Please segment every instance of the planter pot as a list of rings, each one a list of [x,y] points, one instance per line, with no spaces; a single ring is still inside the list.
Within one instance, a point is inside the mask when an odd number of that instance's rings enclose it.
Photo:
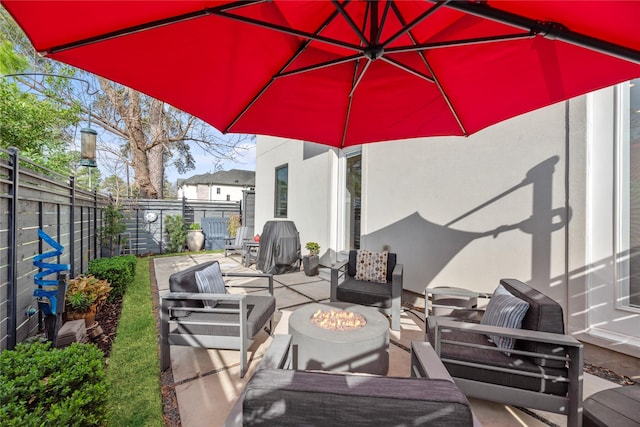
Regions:
[[[304,271],[307,276],[314,276],[318,274],[319,264],[319,256],[314,255],[312,256],[303,256],[303,265]]]
[[[190,251],[199,251],[203,248],[205,240],[204,233],[200,230],[189,230],[187,236],[187,245]]]
[[[83,319],[85,320],[85,327],[89,328],[94,325],[96,316],[97,307],[94,303],[90,308],[88,312],[82,312],[66,311],[65,316],[67,321]]]

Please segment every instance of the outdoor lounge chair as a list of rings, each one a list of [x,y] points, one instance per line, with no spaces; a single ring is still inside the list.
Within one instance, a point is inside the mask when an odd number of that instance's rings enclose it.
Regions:
[[[321,425],[377,426],[382,425],[426,425],[479,427],[480,423],[473,413],[468,401],[455,384],[429,344],[424,342],[411,342],[411,378],[300,370],[292,370],[292,339],[290,335],[274,335],[273,340],[243,392],[236,401],[225,422],[224,427],[255,425],[280,426]]]
[[[241,378],[245,375],[247,368],[247,352],[257,334],[269,323],[268,333],[272,333],[272,318],[275,311],[275,298],[273,294],[273,279],[270,274],[220,273],[224,277],[233,277],[264,278],[268,280],[269,296],[228,294],[224,293],[200,293],[196,282],[195,273],[219,262],[213,261],[194,266],[171,275],[169,279],[171,292],[161,297],[160,330],[160,343],[161,369],[165,371],[170,365],[169,345],[178,345],[222,349],[233,349],[240,350],[241,358]],[[215,307],[206,307],[204,302],[216,301]]]
[[[347,302],[374,307],[386,314],[391,316],[391,329],[400,330],[401,301],[403,289],[403,266],[397,263],[397,257],[395,253],[388,253],[386,277],[386,283],[380,283],[355,279],[357,270],[356,261],[358,251],[353,250],[349,252],[349,259],[334,266],[331,270],[331,301]]]
[[[482,310],[456,309],[446,316],[427,316],[426,337],[459,387],[467,396],[567,415],[567,426],[581,426],[582,419],[583,345],[571,336],[565,335],[562,308],[557,302],[522,282],[514,279],[504,279],[499,282],[507,292],[504,306],[500,303],[498,312],[506,313],[505,307],[518,303],[505,302],[516,297],[529,305],[522,319],[520,328],[495,326],[475,322],[488,315],[489,309],[483,315]],[[429,300],[429,294],[444,292],[460,297],[463,293],[458,289],[426,289],[425,298]],[[504,338],[516,339],[513,349],[506,350],[495,345]],[[467,296],[474,298],[488,295],[467,291]],[[492,299],[496,298],[497,291],[493,293]]]
[[[225,243],[224,247],[225,253],[225,258],[230,253],[243,253],[243,247],[245,240],[247,240],[248,227],[242,226],[237,229],[236,236],[234,237],[225,238]]]

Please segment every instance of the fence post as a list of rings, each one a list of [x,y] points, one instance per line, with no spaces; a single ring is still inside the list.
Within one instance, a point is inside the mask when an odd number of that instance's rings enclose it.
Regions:
[[[93,259],[96,259],[98,256],[98,252],[99,248],[98,244],[97,213],[98,215],[97,192],[97,188],[94,188],[94,201],[93,224],[93,237],[94,243],[93,241],[94,248]]]
[[[9,147],[9,161],[11,165],[11,180],[9,219],[9,225],[8,278],[9,282],[7,316],[7,348],[10,350],[14,349],[17,341],[17,257],[17,241],[18,203],[19,167],[19,158],[18,149],[14,147]]]
[[[71,204],[70,219],[70,235],[69,239],[70,249],[69,253],[70,255],[70,273],[71,277],[75,277],[75,250],[74,246],[75,238],[75,177],[71,175],[69,179],[70,191]]]

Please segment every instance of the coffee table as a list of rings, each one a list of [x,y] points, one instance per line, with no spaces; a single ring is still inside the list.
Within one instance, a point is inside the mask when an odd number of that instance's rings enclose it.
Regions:
[[[294,311],[289,318],[289,333],[292,337],[292,357],[293,369],[323,370],[366,373],[382,375],[387,375],[389,364],[389,320],[376,309],[348,303],[331,302],[308,304]],[[327,330],[313,324],[311,320],[312,315],[319,310],[331,310],[331,309],[351,311],[361,315],[366,319],[366,325],[360,329],[342,330]]]

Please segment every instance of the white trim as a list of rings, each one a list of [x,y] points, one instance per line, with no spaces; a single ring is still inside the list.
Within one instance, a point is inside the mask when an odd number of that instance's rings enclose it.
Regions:
[[[361,155],[363,159],[361,146],[346,147],[338,152],[338,161],[337,198],[337,212],[338,214],[336,242],[336,252],[349,250],[346,244],[347,235],[346,222],[346,209],[345,205],[346,191],[346,162],[348,158],[358,155]],[[363,202],[361,197],[361,222],[362,220],[362,206]],[[362,166],[362,174],[364,174],[364,163]],[[360,177],[364,182],[364,175]],[[364,193],[364,189],[361,187],[362,193]],[[361,223],[361,235],[362,233],[362,221]]]
[[[621,345],[629,346],[640,350],[640,339],[632,336],[598,328],[599,327],[592,327],[589,331],[589,335],[599,338]]]
[[[616,206],[615,219],[616,245],[615,249],[616,281],[614,300],[616,308],[630,308],[630,286],[629,277],[631,273],[630,268],[630,164],[630,123],[629,116],[630,102],[629,81],[616,86],[615,122],[616,126],[616,167],[615,171],[616,187]]]

